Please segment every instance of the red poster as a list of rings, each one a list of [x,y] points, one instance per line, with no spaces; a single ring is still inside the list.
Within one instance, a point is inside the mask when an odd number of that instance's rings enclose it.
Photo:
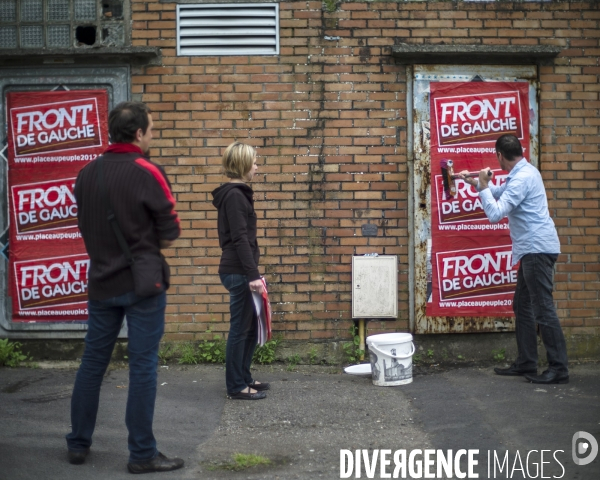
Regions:
[[[449,301],[457,299],[472,299],[513,293],[517,275],[517,270],[513,269],[511,263],[512,258],[511,251],[511,244],[499,246],[436,252],[435,258],[438,282],[438,287],[441,301]]]
[[[11,198],[14,216],[14,227],[17,234],[29,233],[71,228],[77,226],[77,207],[73,191],[76,178],[53,180],[29,184],[11,185]]]
[[[73,192],[75,180],[80,169],[104,150],[108,144],[107,120],[108,114],[108,96],[106,90],[73,90],[75,91],[19,92],[7,94],[10,230],[10,273],[9,290],[13,306],[13,321],[39,322],[44,321],[81,321],[87,319],[87,273],[89,262],[77,223],[77,207]]]
[[[464,171],[475,172],[489,166],[495,174],[491,184],[499,185],[506,181],[507,173],[500,169],[494,147],[496,139],[503,134],[509,133],[518,136],[524,148],[524,157],[528,158],[529,144],[529,85],[525,82],[432,82],[430,102],[431,132],[431,210],[432,216],[431,233],[432,237],[431,256],[432,288],[427,307],[427,316],[513,316],[512,300],[516,283],[518,265],[512,266],[511,243],[507,220],[493,225],[488,221],[481,204],[477,190],[460,179],[448,179],[448,173]]]
[[[27,316],[65,315],[69,316],[74,314],[73,309],[87,310],[87,287],[89,259],[86,253],[75,255],[13,262],[16,285],[15,295],[19,305],[19,310]],[[48,309],[57,306],[68,311],[56,312]],[[79,311],[80,315],[85,312]]]
[[[72,93],[68,92],[70,98],[54,102],[47,101],[52,97],[57,97],[57,95],[38,97],[40,103],[21,107],[10,108],[10,113],[12,148],[13,158],[18,159],[47,154],[51,152],[68,152],[75,155],[77,150],[89,153],[90,148],[102,146],[102,135],[100,125],[100,116],[97,98],[92,96],[85,98],[73,98]],[[62,97],[65,92],[52,92],[57,93]]]

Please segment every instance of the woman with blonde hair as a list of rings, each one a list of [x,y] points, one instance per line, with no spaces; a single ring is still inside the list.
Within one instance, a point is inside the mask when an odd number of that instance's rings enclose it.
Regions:
[[[218,210],[218,230],[219,244],[222,250],[219,271],[221,282],[230,294],[230,327],[226,350],[226,382],[228,398],[254,400],[265,398],[269,383],[255,382],[252,378],[250,367],[257,340],[257,323],[252,291],[262,294],[263,286],[258,267],[260,253],[257,242],[257,217],[254,210],[253,191],[249,185],[258,168],[256,164],[256,152],[253,147],[236,141],[227,147],[222,158],[223,173],[231,180],[212,191],[213,204]]]

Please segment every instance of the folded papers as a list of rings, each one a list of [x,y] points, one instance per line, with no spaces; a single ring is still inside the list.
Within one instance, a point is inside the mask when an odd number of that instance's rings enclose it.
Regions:
[[[263,293],[253,292],[253,298],[256,312],[257,322],[257,344],[262,347],[266,342],[270,340],[272,336],[271,327],[271,308],[268,295],[266,280],[262,276],[260,280],[263,282]]]

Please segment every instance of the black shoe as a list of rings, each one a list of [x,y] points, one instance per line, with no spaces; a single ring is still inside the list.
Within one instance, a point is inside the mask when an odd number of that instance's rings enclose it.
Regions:
[[[241,391],[233,394],[227,394],[227,398],[231,399],[254,400],[264,399],[268,395],[263,391],[257,391],[253,393]]]
[[[494,368],[494,372],[498,375],[509,376],[520,376],[528,374],[533,374],[533,375],[537,374],[537,368],[520,369],[513,363],[510,367],[502,369],[503,368]]]
[[[270,389],[270,384],[266,382],[264,382],[258,383],[254,382],[248,385],[248,386],[253,389],[257,391],[265,391]]]
[[[83,450],[76,451],[74,450],[68,450],[68,460],[70,464],[79,465],[84,463],[88,454],[89,454],[90,450],[88,447],[87,449]]]
[[[127,467],[130,473],[135,474],[140,474],[156,472],[162,472],[175,470],[184,467],[184,460],[177,458],[168,458],[159,452],[157,456],[151,460],[143,463],[128,463]]]
[[[545,370],[541,375],[525,375],[525,378],[532,383],[539,384],[565,384],[569,383],[569,377],[568,373],[564,374],[549,370]]]

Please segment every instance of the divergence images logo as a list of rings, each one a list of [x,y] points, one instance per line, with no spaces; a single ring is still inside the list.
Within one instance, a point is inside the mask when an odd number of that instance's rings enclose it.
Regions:
[[[579,466],[583,466],[589,464],[594,461],[598,453],[598,444],[595,438],[590,434],[583,431],[579,431],[574,434],[572,440],[572,457],[575,464]],[[588,454],[581,459],[578,455],[583,455],[587,453]]]

